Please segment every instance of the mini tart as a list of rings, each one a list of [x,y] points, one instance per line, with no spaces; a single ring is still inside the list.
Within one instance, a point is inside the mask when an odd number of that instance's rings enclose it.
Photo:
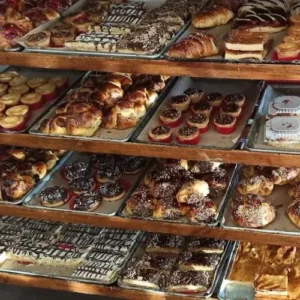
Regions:
[[[14,78],[19,76],[18,72],[14,71],[7,71],[0,74],[0,82],[4,82],[7,83]]]
[[[70,194],[67,189],[61,186],[52,186],[43,190],[40,194],[40,204],[46,207],[59,207],[67,203],[70,199]]]
[[[190,99],[192,103],[197,103],[201,101],[202,99],[203,101],[204,95],[203,91],[199,88],[195,88],[191,87],[193,88],[187,88],[189,89],[185,90],[184,94],[188,96]]]
[[[240,93],[234,93],[227,95],[224,99],[224,104],[228,105],[233,103],[239,105],[237,106],[243,107],[246,99],[244,95]]]
[[[201,101],[201,102],[193,104],[191,108],[193,114],[197,115],[200,114],[204,114],[208,116],[209,117],[212,111],[213,107],[208,101]]]
[[[217,131],[218,132],[222,134],[228,134],[232,133],[235,129],[236,127],[236,123],[237,119],[229,115],[219,114],[214,118],[214,124]]]
[[[28,78],[24,76],[20,76],[16,77],[10,80],[9,83],[10,86],[13,87],[25,84],[28,80]]]
[[[148,137],[151,141],[168,143],[172,141],[172,134],[171,130],[168,126],[164,125],[161,125],[154,128],[149,131]]]
[[[55,84],[57,91],[60,92],[68,88],[68,78],[63,76],[55,76],[57,77],[52,77],[49,79],[49,83],[51,83]]]
[[[20,84],[22,85],[14,86],[9,88],[9,94],[18,94],[23,95],[29,92],[29,87],[25,84]]]
[[[2,96],[6,94],[8,87],[9,86],[5,83],[0,83],[0,96]]]
[[[0,102],[6,105],[7,106],[13,106],[18,104],[20,100],[21,96],[22,95],[15,93],[17,94],[7,94],[3,96],[0,98]]]
[[[198,128],[194,126],[184,126],[180,128],[177,133],[177,140],[180,144],[184,144],[193,145],[198,144],[199,140],[199,137],[200,133]]]
[[[92,192],[96,187],[96,183],[93,177],[84,177],[79,177],[74,179],[68,183],[69,189],[74,193],[79,195],[88,192]]]
[[[236,118],[239,118],[241,114],[242,110],[242,108],[238,105],[234,103],[230,103],[232,104],[223,105],[220,110],[220,112],[226,115],[229,115]]]
[[[42,100],[46,101],[50,101],[54,99],[57,95],[56,88],[55,84],[51,83],[46,83],[36,88],[35,91],[36,93],[41,95],[42,96]]]
[[[25,118],[22,116],[5,116],[4,118],[0,120],[0,125],[3,129],[13,131],[19,131],[25,128]]]
[[[117,181],[112,181],[100,186],[99,191],[102,196],[104,201],[108,201],[109,202],[121,200],[125,195],[126,192],[122,184]]]
[[[181,111],[175,108],[166,108],[159,116],[160,122],[163,124],[168,126],[172,128],[179,126],[180,124],[181,115]]]
[[[223,102],[223,98],[222,94],[221,94],[217,92],[213,93],[211,93],[207,94],[205,98],[213,107],[217,107],[221,106],[222,102]]]
[[[197,115],[192,115],[188,117],[187,122],[188,125],[193,127],[193,126],[198,128],[200,132],[200,133],[204,133],[208,130],[209,124],[209,117],[205,114],[199,114]]]
[[[7,116],[23,116],[25,119],[28,116],[29,112],[29,107],[26,105],[15,105],[17,106],[13,106],[7,109],[6,112],[5,112]]]
[[[25,42],[26,45],[30,47],[49,47],[50,43],[50,36],[51,36],[50,32],[46,31],[42,31],[37,33],[29,35],[26,39]]]
[[[179,110],[182,112],[184,112],[188,110],[191,102],[190,98],[186,95],[180,95],[172,97],[169,101],[170,106]]]
[[[6,107],[6,105],[4,103],[0,102],[0,113],[3,113],[5,111]]]
[[[22,96],[20,101],[21,103],[29,106],[31,110],[36,110],[42,107],[43,104],[42,97],[40,94],[34,93],[27,93],[27,94]]]
[[[31,88],[34,89],[48,82],[48,79],[47,78],[37,77],[35,78],[29,79],[26,84]]]
[[[96,210],[100,205],[102,201],[102,197],[100,193],[98,192],[90,192],[92,193],[88,193],[81,195],[79,195],[72,199],[73,203],[73,205],[72,209],[76,211],[86,211],[90,212]]]

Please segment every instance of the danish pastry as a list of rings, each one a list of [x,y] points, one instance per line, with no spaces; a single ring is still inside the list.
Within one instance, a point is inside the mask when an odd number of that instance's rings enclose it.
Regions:
[[[288,190],[288,193],[291,198],[296,199],[300,199],[300,185],[299,183],[295,185]]]
[[[203,224],[210,223],[214,220],[217,214],[217,207],[213,200],[212,200],[208,198],[205,198],[200,201],[188,206],[187,209],[187,216],[190,221],[190,222]]]
[[[263,176],[257,176],[249,179],[243,180],[238,184],[237,188],[238,192],[242,195],[255,194],[261,196],[267,196],[271,195],[272,191],[273,191],[274,185],[272,181],[268,179]]]
[[[298,168],[289,168],[281,167],[272,171],[271,176],[270,178],[275,185],[283,185],[287,184],[297,177],[300,172],[300,169]]]
[[[209,185],[204,181],[198,180],[194,180],[192,181],[187,183],[182,186],[179,190],[176,195],[176,198],[179,203],[185,203],[190,204],[201,201],[203,199],[209,194]]]

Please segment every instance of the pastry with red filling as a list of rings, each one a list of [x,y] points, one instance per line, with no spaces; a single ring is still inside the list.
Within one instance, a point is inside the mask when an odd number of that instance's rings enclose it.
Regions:
[[[180,128],[177,133],[177,141],[181,144],[195,145],[198,144],[199,140],[200,133],[197,127],[193,126],[184,126]]]
[[[46,101],[50,101],[54,99],[57,95],[56,88],[55,84],[51,83],[46,83],[36,88],[35,91],[36,93],[41,95],[43,100]]]
[[[210,93],[206,95],[205,99],[214,107],[220,107],[222,105],[223,99],[223,98],[222,94],[221,94],[217,92],[213,92],[215,93]]]
[[[22,96],[20,101],[23,105],[24,104],[31,108],[29,109],[36,110],[42,107],[43,104],[42,97],[40,94],[34,93],[27,93],[27,94]]]
[[[188,110],[191,102],[190,98],[186,95],[179,95],[172,97],[169,101],[169,103],[171,107],[179,110],[182,112],[184,112]]]
[[[227,95],[224,99],[224,104],[230,104],[234,103],[241,107],[243,107],[246,99],[244,95],[240,93],[235,93]]]
[[[212,111],[213,107],[208,101],[203,101],[196,103],[191,106],[192,113],[196,115],[200,114],[204,114],[208,116],[209,117]]]
[[[242,110],[242,109],[238,104],[232,103],[231,104],[223,105],[220,110],[220,111],[222,114],[229,115],[235,118],[239,118],[241,114]]]
[[[204,94],[202,90],[200,88],[196,88],[192,87],[193,88],[187,88],[189,89],[185,90],[184,94],[188,96],[190,99],[192,103],[197,103],[204,99]]]
[[[70,195],[67,189],[61,186],[52,186],[43,190],[40,194],[40,202],[43,206],[48,207],[59,207],[65,204],[69,201],[70,197]]]
[[[161,125],[154,128],[149,131],[148,138],[152,141],[159,142],[170,143],[172,140],[172,134],[171,130],[168,126],[164,125]]]
[[[236,123],[237,119],[229,115],[222,114],[218,114],[214,119],[214,124],[217,131],[218,132],[222,134],[228,134],[232,133],[235,129],[236,127]]]
[[[208,130],[209,124],[209,117],[205,114],[201,113],[203,114],[192,115],[188,117],[187,122],[188,125],[191,126],[197,127],[199,129],[200,133],[204,133]]]
[[[162,124],[167,125],[167,126],[172,128],[176,127],[180,125],[181,113],[181,111],[175,108],[166,108],[159,116],[159,118]]]

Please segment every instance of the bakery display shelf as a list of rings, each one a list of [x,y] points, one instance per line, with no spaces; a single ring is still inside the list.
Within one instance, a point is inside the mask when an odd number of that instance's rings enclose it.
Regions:
[[[117,228],[150,232],[170,234],[179,234],[186,236],[195,236],[228,240],[245,241],[251,241],[256,243],[265,244],[296,246],[300,247],[300,236],[282,233],[277,234],[273,233],[255,232],[249,231],[246,229],[243,231],[217,227],[213,228],[209,227],[202,227],[186,224],[180,224],[157,221],[159,222],[144,220],[132,219],[128,219],[116,216],[109,216],[89,215],[72,212],[59,212],[54,211],[29,208],[20,206],[0,205],[0,215],[4,215],[24,217],[43,220],[48,220],[66,223],[72,223],[87,224],[95,226],[104,226],[110,228]]]
[[[145,69],[150,74],[160,74],[184,76],[215,78],[262,80],[277,81],[299,81],[300,71],[300,62],[275,62],[271,63],[243,62],[197,62],[175,61],[170,61],[162,59],[155,60],[137,59],[125,59],[93,57],[89,56],[44,54],[23,52],[18,53],[2,53],[0,57],[0,64],[34,67],[39,67],[56,69],[79,70],[89,70],[109,72],[145,73]]]

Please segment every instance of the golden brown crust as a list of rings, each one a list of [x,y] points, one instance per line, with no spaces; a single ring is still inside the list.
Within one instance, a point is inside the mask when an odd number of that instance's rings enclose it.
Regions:
[[[243,180],[238,184],[237,189],[240,194],[243,195],[253,194],[262,196],[266,196],[271,195],[272,191],[273,191],[274,185],[271,180],[268,179],[263,176],[254,176],[256,177],[252,177],[249,179]]]

